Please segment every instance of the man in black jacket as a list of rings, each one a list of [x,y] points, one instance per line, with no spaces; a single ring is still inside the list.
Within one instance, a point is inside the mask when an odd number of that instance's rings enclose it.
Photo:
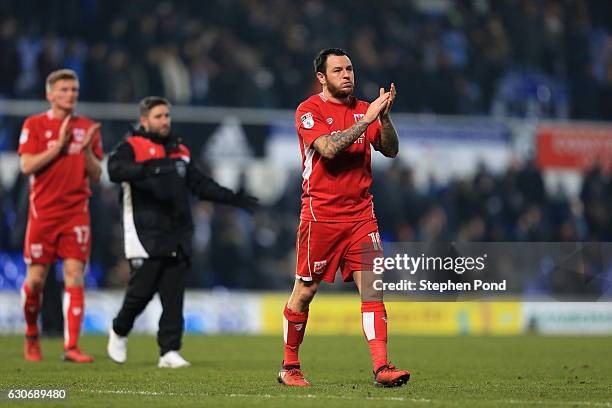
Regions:
[[[189,193],[199,198],[240,207],[252,212],[256,208],[258,200],[241,192],[236,193],[220,185],[200,171],[191,159],[189,150],[171,130],[170,104],[165,98],[153,96],[142,99],[140,103],[140,127],[116,148],[108,159],[108,171],[111,181],[121,184],[121,193],[125,254],[130,264],[130,280],[121,309],[114,320],[110,330],[107,350],[111,359],[121,364],[127,360],[127,338],[136,318],[144,309],[155,293],[159,293],[163,311],[159,322],[158,341],[160,348],[159,367],[177,368],[190,365],[179,354],[183,329],[183,301],[186,275],[190,267],[191,245],[193,225],[189,202]]]

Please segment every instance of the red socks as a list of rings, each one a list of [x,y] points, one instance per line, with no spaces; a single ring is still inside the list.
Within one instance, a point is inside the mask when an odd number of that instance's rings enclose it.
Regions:
[[[387,320],[385,307],[383,302],[362,302],[362,328],[368,342],[372,357],[374,369],[375,371],[382,366],[387,364]],[[308,311],[304,312],[293,312],[285,305],[284,312],[283,326],[284,332],[284,366],[300,365],[298,354],[299,347],[303,340],[308,318]]]
[[[284,334],[284,366],[299,366],[300,364],[298,356],[299,347],[303,340],[308,317],[308,311],[302,312],[297,312],[291,311],[285,304],[283,324]]]
[[[382,366],[387,364],[387,320],[385,307],[383,302],[362,302],[361,310],[362,314],[362,328],[368,342],[372,357],[374,372]]]
[[[31,337],[35,337],[39,335],[37,322],[42,300],[42,292],[40,289],[36,290],[29,288],[26,283],[24,283],[21,290],[21,297],[22,303],[26,324],[26,336]]]
[[[64,349],[66,350],[77,346],[78,339],[80,332],[81,324],[84,313],[84,291],[83,287],[65,287],[65,290],[63,302],[64,324]]]
[[[65,287],[65,292],[63,302],[64,324],[64,337],[65,339],[64,348],[68,349],[76,346],[80,332],[81,324],[84,312],[84,289],[81,287]],[[37,322],[42,300],[42,291],[30,289],[24,282],[21,291],[22,302],[26,325],[26,337],[35,337],[39,334]]]

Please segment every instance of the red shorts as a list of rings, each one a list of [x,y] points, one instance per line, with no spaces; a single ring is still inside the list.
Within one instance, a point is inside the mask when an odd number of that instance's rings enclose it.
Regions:
[[[90,226],[90,220],[89,213],[80,213],[74,216],[46,219],[35,219],[29,216],[24,245],[24,260],[26,264],[36,263],[45,264],[53,263],[59,258],[65,259],[70,258],[87,262],[91,251]]]
[[[340,222],[336,223],[308,221],[302,220],[298,228],[296,247],[297,258],[296,263],[296,277],[305,281],[324,281],[332,283],[338,270],[342,272],[342,277],[345,282],[353,281],[353,271],[372,270],[373,257],[383,256],[376,219],[356,222]]]

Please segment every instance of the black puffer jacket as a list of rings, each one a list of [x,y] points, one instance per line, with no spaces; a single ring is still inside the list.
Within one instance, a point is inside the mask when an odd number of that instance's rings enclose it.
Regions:
[[[202,199],[245,207],[245,197],[217,184],[214,180],[206,175],[192,162],[188,148],[180,143],[180,139],[172,135],[164,138],[147,135],[143,132],[128,137],[115,148],[108,159],[108,171],[111,181],[121,184],[121,199],[125,254],[127,259],[175,256],[181,250],[186,256],[191,256],[193,225],[189,200],[190,193]]]

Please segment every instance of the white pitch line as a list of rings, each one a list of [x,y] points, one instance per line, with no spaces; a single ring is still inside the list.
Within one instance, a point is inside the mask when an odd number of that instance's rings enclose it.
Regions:
[[[360,400],[391,401],[401,401],[417,403],[429,403],[462,404],[465,402],[444,400],[434,400],[422,398],[392,397],[355,396],[325,395],[304,394],[302,395],[280,394],[253,394],[235,393],[225,394],[221,393],[217,394],[213,393],[182,393],[155,391],[113,390],[87,390],[81,389],[79,392],[101,394],[132,395],[155,396],[181,396],[204,397],[248,398],[253,398],[270,399],[274,398],[317,399]],[[541,405],[572,406],[605,407],[612,408],[612,402],[576,401],[553,401],[531,400],[520,400],[510,399],[508,400],[469,400],[476,402],[507,404],[526,405],[530,404]]]
[[[606,407],[612,407],[612,402],[603,402],[581,401],[546,401],[536,400],[532,401],[518,400],[511,399],[509,400],[492,400],[487,402],[495,403],[518,404],[522,405],[525,404],[531,404],[542,405],[547,404],[564,405],[569,405],[574,406],[579,405],[583,406]]]
[[[295,395],[283,394],[255,394],[233,393],[228,394],[204,393],[178,393],[172,392],[150,391],[118,390],[88,390],[82,389],[78,392],[101,394],[132,395],[155,396],[182,396],[205,397],[217,397],[240,398],[261,398],[265,399],[278,398],[316,399],[331,399],[354,400],[360,400],[364,399],[369,400],[399,401],[422,402],[428,403],[432,400],[400,397],[371,397],[373,396],[362,397],[342,396],[334,395],[322,396],[310,394]]]

